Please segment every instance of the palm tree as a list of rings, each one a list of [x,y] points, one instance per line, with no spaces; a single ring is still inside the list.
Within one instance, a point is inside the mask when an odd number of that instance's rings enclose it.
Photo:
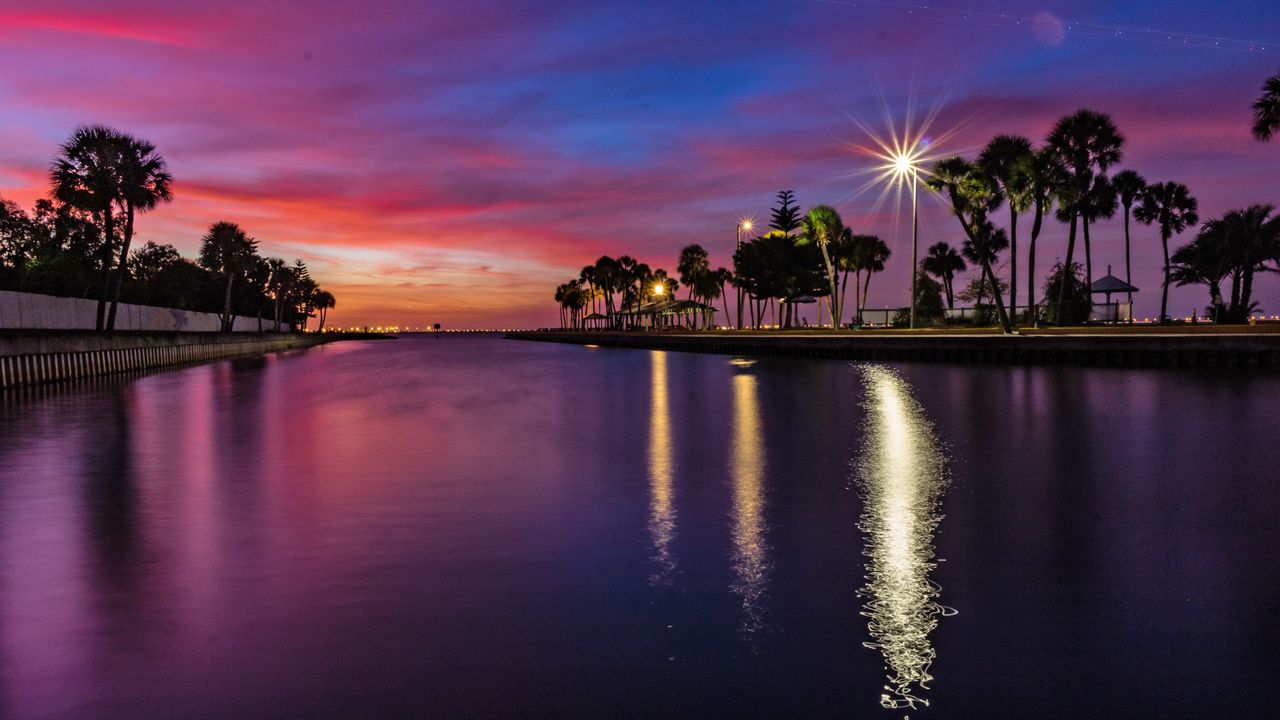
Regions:
[[[1066,172],[1060,160],[1051,148],[1042,148],[1034,153],[1029,165],[1029,172],[1033,209],[1033,221],[1028,252],[1028,268],[1027,279],[1028,311],[1033,324],[1038,324],[1039,314],[1037,298],[1035,265],[1037,244],[1041,231],[1044,216],[1053,211],[1054,201],[1059,195],[1066,180]]]
[[[1255,113],[1255,121],[1253,127],[1253,134],[1259,141],[1269,141],[1280,129],[1280,72],[1265,81],[1262,94],[1253,106]]]
[[[942,283],[949,309],[954,309],[954,290],[953,283],[956,274],[964,271],[967,267],[963,257],[946,242],[939,242],[930,247],[926,256],[922,262],[922,269],[928,274],[938,278]]]
[[[870,281],[873,274],[883,271],[891,254],[889,246],[880,238],[874,235],[854,235],[852,238],[854,246],[853,252],[855,273],[855,303],[857,315],[854,321],[859,325],[868,298]],[[861,284],[859,297],[859,283]],[[864,279],[862,273],[866,273]]]
[[[1081,218],[1081,203],[1087,202],[1094,183],[1094,176],[1103,174],[1112,165],[1120,161],[1124,139],[1109,116],[1091,110],[1083,109],[1059,120],[1048,137],[1047,144],[1060,159],[1069,176],[1067,185],[1059,195],[1059,202],[1069,222],[1068,248],[1064,267],[1072,267],[1078,220],[1088,223],[1088,218]],[[1086,261],[1086,284],[1092,284],[1091,268]],[[1086,226],[1086,259],[1091,258],[1091,250],[1088,246],[1088,231]],[[1067,283],[1062,283],[1059,288],[1060,296],[1064,293]],[[1064,300],[1059,297],[1059,307]]]
[[[1231,269],[1232,279],[1232,290],[1230,315],[1232,321],[1241,322],[1247,319],[1252,309],[1252,292],[1255,273],[1269,270],[1265,263],[1280,255],[1280,217],[1270,217],[1274,208],[1269,205],[1255,205],[1248,208],[1229,212],[1220,220],[1211,222],[1214,230],[1221,231],[1224,259]]]
[[[105,330],[105,319],[116,240],[114,204],[121,199],[121,169],[124,146],[122,133],[104,126],[81,126],[61,145],[50,172],[53,197],[61,203],[89,214],[95,219],[101,234],[99,267],[102,289],[98,299],[96,330]]]
[[[595,265],[587,265],[582,268],[579,277],[579,281],[587,286],[592,307],[594,313],[597,309],[597,299],[600,293],[598,284]]]
[[[222,330],[228,333],[231,329],[231,307],[232,289],[235,278],[249,267],[256,252],[257,242],[251,238],[236,224],[224,221],[213,224],[202,240],[200,259],[201,264],[210,271],[223,275],[225,282],[225,290],[222,317]],[[309,292],[303,303],[311,300]],[[304,325],[306,316],[309,312],[304,311]]]
[[[802,244],[813,241],[821,251],[830,290],[828,299],[833,329],[838,328],[838,289],[835,268],[832,262],[829,247],[833,242],[838,242],[844,231],[844,223],[838,212],[828,205],[820,205],[811,209],[807,214],[804,221],[804,232],[797,241]]]
[[[725,313],[725,323],[727,327],[730,322],[730,313],[728,303],[728,298],[725,289],[726,284],[733,284],[734,278],[732,271],[722,267],[716,270],[711,274],[715,282],[719,287],[719,295],[722,300]]]
[[[267,290],[274,300],[273,325],[273,332],[279,332],[282,319],[282,298],[288,293],[290,282],[290,269],[283,258],[267,258],[266,264],[268,272]]]
[[[1164,257],[1164,281],[1162,287],[1162,296],[1160,318],[1161,323],[1167,322],[1167,305],[1168,289],[1171,278],[1171,269],[1168,243],[1173,234],[1178,234],[1198,223],[1198,203],[1184,184],[1173,182],[1163,182],[1149,186],[1143,195],[1141,203],[1134,210],[1135,219],[1149,226],[1154,223],[1159,225]]]
[[[154,145],[148,141],[126,136],[121,137],[122,147],[120,174],[121,183],[119,200],[123,206],[124,218],[124,236],[114,280],[108,316],[105,329],[109,332],[114,329],[120,292],[134,230],[136,214],[149,212],[163,202],[172,201],[171,180],[164,157],[158,154]]]
[[[1012,332],[1011,320],[1006,310],[992,264],[1002,243],[1008,243],[1002,232],[998,234],[987,218],[989,211],[998,205],[997,190],[986,175],[973,164],[957,156],[937,161],[927,182],[928,186],[935,191],[946,193],[953,213],[958,219],[967,236],[966,255],[980,263],[983,271],[995,293],[997,315],[1005,333]]]
[[[1194,240],[1173,253],[1171,260],[1171,280],[1178,286],[1204,284],[1209,289],[1211,314],[1216,322],[1223,320],[1223,299],[1221,291],[1221,281],[1233,271],[1228,254],[1225,249],[1229,241],[1226,237],[1225,227],[1220,221],[1207,221]]]
[[[319,325],[316,332],[322,332],[327,316],[327,311],[336,306],[336,299],[329,291],[319,290],[313,296],[313,305],[319,312]]]
[[[1010,306],[1012,314],[1016,319],[1017,289],[1017,217],[1028,210],[1034,199],[1031,164],[1035,160],[1031,141],[1024,137],[1009,135],[999,135],[992,139],[979,156],[977,162],[979,166],[997,185],[1008,204],[1010,212],[1009,236],[1010,256],[1009,275]],[[950,299],[950,288],[948,284],[947,291]]]
[[[689,290],[689,299],[693,300],[703,278],[709,271],[708,255],[706,250],[697,244],[692,244],[683,248],[680,253],[677,266],[677,272],[681,281]]]
[[[1130,220],[1132,208],[1146,190],[1147,184],[1144,178],[1133,170],[1123,170],[1114,177],[1113,184],[1118,196],[1119,201],[1123,208],[1124,218],[1126,282],[1132,285],[1130,244]],[[1132,293],[1128,293],[1128,301],[1132,310]]]
[[[608,256],[601,256],[594,265],[594,279],[603,292],[605,303],[605,311],[611,326],[614,312],[614,293],[619,291],[621,272],[618,261]]]
[[[1117,194],[1112,181],[1105,175],[1099,174],[1093,176],[1086,192],[1078,206],[1083,232],[1086,255],[1086,282],[1092,284],[1092,271],[1090,233],[1090,226],[1098,221],[1113,218],[1117,207]]]

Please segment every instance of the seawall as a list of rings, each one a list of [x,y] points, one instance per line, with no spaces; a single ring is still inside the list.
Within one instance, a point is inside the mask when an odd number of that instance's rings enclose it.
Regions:
[[[98,300],[54,296],[31,293],[0,290],[0,329],[21,330],[93,330],[96,326]],[[120,303],[117,310],[116,331],[176,332],[219,332],[222,320],[217,314],[169,308]],[[256,333],[271,328],[272,321],[242,316],[234,318],[232,331]],[[284,327],[287,332],[291,326]]]
[[[178,365],[313,346],[338,338],[319,334],[263,333],[170,333],[142,332],[101,335],[90,332],[13,332],[0,334],[0,389]]]
[[[533,331],[506,333],[509,339],[629,348],[755,356],[809,357],[854,360],[890,360],[1016,364],[1064,364],[1098,366],[1156,367],[1160,366],[1265,367],[1280,370],[1280,333],[1223,331],[1163,332],[1153,331],[1101,333],[1055,331],[1008,335],[981,332],[949,333],[870,331],[835,333],[712,332],[708,333],[644,332]]]

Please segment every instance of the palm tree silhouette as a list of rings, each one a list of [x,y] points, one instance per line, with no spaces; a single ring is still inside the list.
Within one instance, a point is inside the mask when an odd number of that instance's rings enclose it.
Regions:
[[[213,224],[202,240],[200,255],[200,262],[205,268],[224,276],[225,289],[222,319],[222,330],[228,333],[231,329],[231,310],[232,288],[236,276],[249,268],[256,253],[257,242],[252,239],[235,223],[222,221]]]
[[[319,312],[319,325],[316,332],[322,331],[327,317],[327,311],[336,306],[336,299],[329,291],[319,290],[313,295],[313,305]]]
[[[1114,177],[1113,184],[1124,212],[1125,252],[1126,282],[1132,285],[1130,244],[1130,220],[1132,208],[1146,190],[1147,184],[1144,178],[1133,170],[1123,170]],[[1132,293],[1128,293],[1128,301],[1130,305],[1130,315],[1132,315]]]
[[[1094,176],[1102,174],[1112,165],[1120,161],[1124,140],[1109,116],[1091,110],[1083,109],[1059,120],[1048,137],[1047,144],[1059,158],[1068,174],[1068,181],[1059,191],[1060,218],[1065,217],[1069,223],[1068,247],[1064,267],[1072,267],[1078,222],[1083,219],[1086,224],[1085,237],[1088,245],[1087,217],[1081,218],[1081,205],[1088,202],[1094,183]],[[1058,306],[1062,306],[1067,283],[1062,283],[1059,288]],[[1092,283],[1091,268],[1086,264],[1086,284]],[[1091,250],[1086,246],[1086,258],[1091,258]]]
[[[81,126],[61,145],[50,171],[53,197],[66,205],[89,214],[94,218],[101,234],[99,269],[101,276],[102,289],[98,299],[96,329],[103,332],[116,240],[116,221],[114,206],[121,197],[121,167],[124,144],[122,134],[106,126]]]
[[[838,328],[838,296],[839,290],[829,248],[833,242],[838,242],[844,230],[843,220],[836,210],[826,205],[819,205],[810,210],[804,219],[804,232],[797,242],[802,243],[813,241],[821,251],[830,291],[827,299],[830,309],[832,329]]]
[[[936,162],[927,183],[931,189],[946,194],[954,215],[958,218],[967,237],[965,255],[980,263],[994,293],[998,318],[1005,333],[1012,332],[1012,326],[992,267],[992,263],[1002,243],[1008,243],[1002,232],[997,232],[986,216],[999,204],[997,190],[990,179],[975,165],[958,156]]]
[[[105,330],[111,332],[114,328],[123,277],[126,271],[129,250],[133,236],[136,214],[149,212],[163,202],[172,201],[172,178],[168,171],[164,158],[158,154],[155,146],[150,142],[125,135],[120,138],[122,145],[120,173],[120,199],[124,213],[124,237],[114,278]]]
[[[891,253],[890,247],[876,235],[853,235],[852,265],[855,271],[855,303],[857,314],[855,320],[857,324],[861,324],[861,314],[867,302],[871,278],[875,273],[882,272]]]
[[[930,247],[926,256],[922,261],[922,269],[928,274],[938,278],[942,283],[949,309],[954,309],[954,297],[953,282],[956,274],[964,271],[967,267],[963,257],[946,242],[939,242]]]
[[[1253,307],[1252,294],[1255,273],[1268,270],[1265,263],[1280,256],[1280,217],[1272,217],[1273,205],[1254,205],[1242,210],[1236,210],[1226,213],[1222,219],[1208,223],[1223,236],[1222,252],[1232,270],[1231,320],[1239,322],[1246,321]]]
[[[1149,186],[1143,195],[1141,203],[1134,209],[1134,218],[1147,225],[1159,224],[1164,258],[1164,281],[1162,285],[1162,295],[1160,317],[1162,323],[1167,322],[1167,303],[1168,289],[1171,279],[1171,271],[1168,241],[1174,234],[1178,234],[1198,223],[1198,203],[1184,184],[1173,182],[1163,182]]]
[[[1031,164],[1034,158],[1031,141],[1024,137],[1009,135],[999,135],[992,139],[978,157],[978,166],[995,182],[1007,202],[1010,212],[1009,238],[1010,256],[1010,306],[1012,315],[1016,321],[1017,287],[1017,217],[1028,210],[1034,200]],[[950,284],[946,285],[949,300],[951,296]]]
[[[1109,219],[1114,216],[1117,206],[1116,191],[1112,182],[1107,176],[1099,174],[1093,176],[1085,195],[1081,199],[1078,208],[1082,222],[1086,260],[1086,282],[1091,285],[1092,279],[1091,245],[1090,238],[1090,226],[1100,220]]]
[[[1261,141],[1269,141],[1280,129],[1280,72],[1264,81],[1263,93],[1254,104],[1255,120],[1252,130],[1255,137]]]
[[[1066,181],[1066,172],[1060,160],[1051,148],[1036,150],[1029,164],[1028,169],[1033,208],[1033,221],[1028,252],[1027,286],[1028,310],[1032,323],[1038,325],[1039,315],[1036,288],[1036,275],[1035,271],[1037,243],[1043,226],[1043,218],[1053,210],[1053,205]]]

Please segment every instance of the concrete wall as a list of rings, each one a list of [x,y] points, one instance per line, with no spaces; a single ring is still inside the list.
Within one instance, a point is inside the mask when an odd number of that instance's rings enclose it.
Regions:
[[[34,385],[50,382],[199,362],[246,355],[254,355],[310,346],[327,341],[321,334],[278,334],[168,333],[126,334],[105,336],[94,333],[49,332],[29,335],[0,336],[0,389]]]
[[[53,330],[94,330],[96,323],[97,301],[0,290],[0,329]],[[166,308],[125,304],[118,305],[116,330],[162,332],[216,332],[220,329],[219,315]],[[234,330],[238,332],[259,332],[258,318],[236,317]],[[263,329],[270,330],[271,320],[263,320]]]

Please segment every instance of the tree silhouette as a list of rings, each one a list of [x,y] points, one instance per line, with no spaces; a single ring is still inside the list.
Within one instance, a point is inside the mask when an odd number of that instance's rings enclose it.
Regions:
[[[1155,224],[1159,225],[1164,259],[1164,280],[1162,284],[1162,293],[1160,319],[1161,323],[1168,322],[1167,307],[1168,289],[1171,279],[1171,269],[1168,242],[1171,237],[1198,223],[1198,203],[1184,184],[1173,182],[1163,182],[1149,186],[1143,195],[1141,203],[1134,211],[1135,219],[1147,225]]]
[[[1255,118],[1252,130],[1255,137],[1261,141],[1269,141],[1280,129],[1280,72],[1264,81],[1261,97],[1253,104]]]
[[[1125,170],[1116,174],[1113,180],[1113,184],[1120,204],[1123,208],[1125,240],[1125,252],[1126,282],[1132,285],[1130,241],[1130,223],[1131,211],[1135,203],[1139,201],[1147,186],[1145,179],[1133,170]],[[1128,293],[1128,301],[1132,309],[1132,293]]]
[[[200,258],[201,264],[206,268],[223,276],[225,284],[225,291],[222,315],[222,332],[229,332],[232,328],[231,302],[233,285],[236,278],[249,269],[256,253],[256,241],[252,239],[236,224],[226,221],[214,223],[202,239]]]

